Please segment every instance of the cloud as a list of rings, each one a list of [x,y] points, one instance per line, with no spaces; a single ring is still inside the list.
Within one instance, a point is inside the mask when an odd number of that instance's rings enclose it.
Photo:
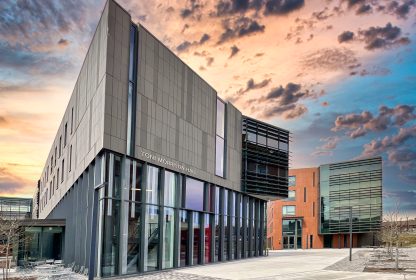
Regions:
[[[231,49],[231,53],[229,57],[229,59],[235,56],[240,50],[236,45],[234,45],[229,49]]]
[[[371,13],[372,9],[371,5],[367,4],[363,4],[356,10],[356,14],[359,15],[370,13]]]
[[[354,39],[354,32],[349,31],[345,31],[339,35],[338,38],[338,42],[341,43],[350,41]]]
[[[379,107],[379,115],[374,117],[369,111],[364,111],[359,114],[350,114],[338,116],[334,123],[335,126],[330,130],[334,131],[347,130],[347,135],[351,138],[357,138],[365,135],[371,131],[384,131],[392,125],[401,126],[412,120],[416,119],[416,114],[414,114],[415,106],[405,105],[398,105],[393,108],[391,108],[384,106]]]
[[[416,126],[405,128],[400,128],[398,134],[393,136],[386,136],[382,139],[377,140],[373,139],[370,143],[364,144],[363,148],[364,148],[359,158],[363,158],[371,156],[380,155],[385,152],[389,150],[395,149],[403,146],[404,143],[410,139],[416,138]]]
[[[204,6],[197,0],[189,0],[191,1],[187,1],[187,7],[182,9],[180,9],[180,16],[184,19],[192,17],[196,19],[196,20],[200,20],[202,15],[201,12],[201,8]]]
[[[24,192],[24,189],[30,185],[29,181],[14,174],[7,168],[5,167],[0,167],[0,196],[5,196],[7,195],[20,193]]]
[[[183,42],[176,47],[176,50],[179,52],[183,52],[188,50],[190,46],[191,46],[194,44],[188,41],[185,41]]]
[[[401,5],[396,1],[391,1],[389,5],[386,6],[388,7],[383,7],[383,9],[386,13],[390,14],[395,15],[399,18],[406,18],[410,12],[412,8],[416,6],[416,1],[412,0],[407,0],[409,1],[403,1]]]
[[[388,48],[394,46],[409,44],[410,43],[410,39],[406,37],[400,37],[401,33],[401,29],[397,26],[393,26],[391,23],[387,23],[385,27],[371,27],[365,30],[360,30],[359,33],[360,36],[365,43],[365,48],[369,50]]]
[[[211,66],[214,61],[214,57],[207,57],[206,59],[207,63],[207,67]]]
[[[303,7],[306,1],[302,0],[268,0],[265,4],[265,9],[264,14],[267,15],[286,15],[290,13]]]
[[[218,17],[231,16],[229,15],[239,14],[244,15],[250,11],[254,11],[256,13],[263,11],[263,14],[267,16],[272,15],[286,15],[290,13],[303,7],[305,3],[304,4],[304,0],[220,0],[215,7],[215,12],[211,15]]]
[[[219,17],[238,13],[243,14],[250,10],[253,10],[258,11],[262,8],[263,4],[263,0],[251,0],[253,1],[245,0],[220,0],[216,6],[216,11],[215,16],[219,16]]]
[[[396,164],[397,165],[402,169],[408,169],[412,167],[414,165],[416,165],[416,152],[408,148],[403,148],[405,149],[400,149],[392,150],[387,152],[388,156],[388,160],[392,163]]]
[[[267,107],[264,111],[260,112],[259,116],[262,118],[269,119],[276,117],[280,117],[287,120],[292,119],[298,118],[304,114],[308,111],[306,107],[304,105],[300,104],[288,104],[290,105],[277,106],[273,106]]]
[[[65,47],[69,45],[69,41],[63,38],[62,38],[58,41],[58,45],[62,47]]]
[[[198,45],[202,45],[207,42],[211,38],[209,34],[205,33],[204,33],[201,38],[197,41],[189,42],[191,41],[186,40],[184,41],[176,47],[176,51],[179,52],[187,52],[190,47]]]
[[[314,152],[312,154],[313,156],[317,156],[332,155],[333,153],[333,151],[337,146],[341,139],[342,138],[340,138],[336,136],[330,136],[332,137],[321,138],[320,140],[321,142],[325,142],[324,144],[316,148]]]
[[[256,83],[255,82],[253,78],[252,78],[247,81],[247,83],[246,87],[242,92],[244,93],[254,89],[258,89],[266,87],[271,81],[271,79],[265,79],[260,82]]]
[[[210,39],[210,35],[205,33],[204,33],[199,41],[200,46],[201,45],[208,41]]]
[[[288,83],[285,87],[281,86],[275,87],[267,94],[256,100],[251,110],[257,112],[260,118],[264,118],[269,119],[275,117],[280,117],[284,119],[295,119],[305,114],[308,110],[305,105],[299,103],[301,100],[309,98],[314,99],[324,94],[324,92],[317,93],[306,89],[302,91],[302,87],[300,84],[292,83]],[[259,112],[259,107],[262,110]]]
[[[326,71],[333,71],[347,69],[349,65],[357,65],[358,61],[355,54],[352,50],[345,48],[337,48],[324,48],[313,52],[305,56],[301,61],[303,68],[307,70],[311,70],[315,71],[319,69]]]
[[[224,30],[219,39],[217,44],[221,44],[225,42],[235,38],[239,38],[252,35],[258,33],[264,32],[265,26],[261,24],[255,20],[247,17],[241,17],[234,21],[230,21],[229,19],[223,21],[223,28]]]

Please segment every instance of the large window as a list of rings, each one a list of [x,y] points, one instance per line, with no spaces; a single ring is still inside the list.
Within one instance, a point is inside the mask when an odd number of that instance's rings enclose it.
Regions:
[[[204,221],[204,263],[210,263],[211,261],[211,257],[212,239],[212,228],[211,217],[213,217],[209,214],[205,214]]]
[[[193,243],[192,241],[193,246],[193,250],[192,263],[193,265],[202,263],[201,262],[200,256],[201,246],[201,237],[200,239],[201,234],[200,217],[200,213],[198,212],[193,212]]]
[[[185,208],[193,210],[202,211],[203,211],[204,197],[204,182],[190,178],[186,178],[186,185],[185,204]]]
[[[189,265],[188,258],[188,248],[187,244],[188,244],[189,233],[188,214],[186,210],[180,210],[179,213],[180,225],[179,223],[180,229],[180,247],[179,245],[180,255],[179,257],[180,261],[180,265],[181,267]]]
[[[178,194],[177,189],[177,176],[174,172],[165,171],[164,190],[164,205],[167,206],[175,207],[176,205],[176,198]]]
[[[170,208],[165,208],[164,211],[164,219],[165,219],[163,227],[163,234],[164,238],[163,243],[163,249],[164,253],[163,257],[162,268],[172,268],[173,266],[174,251],[175,233],[174,228],[175,222],[174,209]]]
[[[145,228],[144,253],[144,271],[151,271],[159,269],[158,263],[159,233],[159,207],[155,206],[148,205],[146,208]]]
[[[218,176],[224,177],[224,169],[225,147],[225,140],[224,142],[225,136],[225,105],[221,100],[217,99],[217,103],[216,128],[216,155],[215,160],[216,158],[215,167],[215,174]]]
[[[158,187],[159,177],[159,168],[152,166],[148,166],[147,169],[147,174],[146,195],[147,198],[145,202],[153,204],[158,204],[159,202],[159,191]]]
[[[282,212],[284,216],[287,215],[295,215],[296,213],[296,207],[294,206],[290,206],[286,205],[288,206],[283,206],[282,208]]]
[[[139,272],[140,258],[140,241],[141,219],[141,208],[142,208],[140,204],[130,203],[129,211],[128,226],[127,249],[127,274]]]

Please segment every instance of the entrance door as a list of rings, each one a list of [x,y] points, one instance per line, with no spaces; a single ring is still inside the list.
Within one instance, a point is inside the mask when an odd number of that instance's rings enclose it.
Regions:
[[[295,249],[295,236],[284,236],[283,239],[283,248],[286,249]]]

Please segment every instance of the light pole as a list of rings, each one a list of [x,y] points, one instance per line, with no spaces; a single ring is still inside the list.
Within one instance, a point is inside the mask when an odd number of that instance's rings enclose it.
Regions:
[[[350,236],[350,240],[349,244],[350,242],[349,256],[349,260],[351,263],[352,259],[352,208],[353,207],[349,206],[349,226]]]

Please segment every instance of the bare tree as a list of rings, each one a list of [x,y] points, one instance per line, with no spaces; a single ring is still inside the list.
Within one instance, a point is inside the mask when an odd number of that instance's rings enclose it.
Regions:
[[[19,219],[12,217],[6,217],[0,216],[0,255],[5,256],[5,268],[3,278],[8,279],[9,272],[11,267],[11,262],[13,257],[12,252],[14,246],[18,246],[20,236],[23,234],[22,230],[24,230],[20,226],[21,222]]]
[[[380,241],[386,245],[387,245],[387,253],[392,261],[395,257],[395,269],[398,270],[399,268],[399,248],[403,242],[409,238],[408,235],[406,225],[402,220],[400,213],[400,204],[398,199],[395,204],[395,208],[391,211],[384,214],[382,227],[379,236]]]

